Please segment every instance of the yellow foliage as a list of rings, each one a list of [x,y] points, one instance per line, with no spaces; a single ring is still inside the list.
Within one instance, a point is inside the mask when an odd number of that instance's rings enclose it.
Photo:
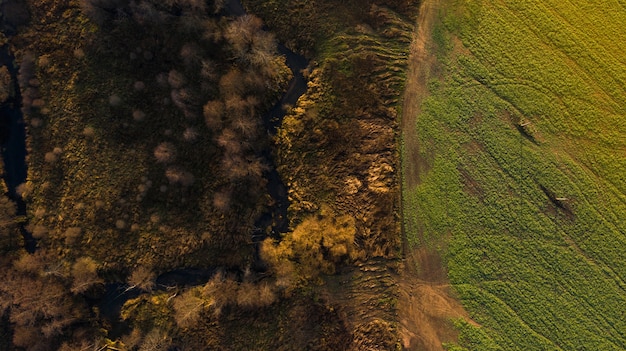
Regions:
[[[279,244],[268,238],[264,242],[261,249],[262,258],[270,264],[277,276],[278,282],[293,282],[299,280],[308,280],[315,279],[320,273],[327,274],[334,274],[337,264],[354,256],[355,249],[353,244],[356,231],[354,218],[346,215],[338,216],[326,207],[322,207],[320,213],[307,218],[290,233],[286,235]]]

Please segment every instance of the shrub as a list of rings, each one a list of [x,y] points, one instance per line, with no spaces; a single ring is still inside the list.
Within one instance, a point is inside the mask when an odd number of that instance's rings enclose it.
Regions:
[[[223,122],[222,118],[224,114],[224,105],[222,101],[217,100],[213,100],[206,103],[203,108],[203,113],[207,127],[215,132],[223,128]]]
[[[73,53],[75,58],[80,59],[84,58],[85,56],[85,54],[83,50],[84,49],[78,48],[73,51]]]
[[[98,265],[92,258],[87,257],[83,257],[76,260],[76,261],[72,266],[71,273],[73,280],[71,291],[74,293],[81,293],[86,291],[93,286],[97,284],[103,283],[103,279],[99,278],[97,273]]]
[[[31,119],[31,126],[35,128],[38,128],[42,126],[43,124],[43,120],[35,117]]]
[[[53,152],[48,152],[44,155],[44,159],[47,163],[51,164],[55,163],[58,159],[58,155]]]
[[[145,291],[150,291],[155,287],[156,274],[150,269],[144,266],[139,266],[133,270],[132,274],[128,277],[128,282],[131,286],[131,289],[135,287]]]
[[[23,198],[27,198],[33,191],[33,183],[31,182],[24,182],[26,183],[22,183],[16,187],[16,192],[19,196]]]
[[[32,101],[31,106],[34,108],[40,109],[45,106],[45,102],[43,99],[37,98]]]
[[[137,81],[133,84],[133,88],[137,91],[143,91],[145,88],[145,83],[142,81]]]
[[[121,105],[122,101],[121,97],[120,97],[116,94],[112,94],[109,98],[109,104],[113,107],[117,107]]]
[[[79,227],[68,227],[64,233],[65,241],[66,244],[74,244],[78,238],[82,235],[82,229]]]
[[[145,114],[143,111],[139,110],[134,110],[132,115],[134,120],[138,122],[141,121],[143,121],[145,118]]]
[[[162,163],[166,164],[174,162],[176,159],[176,148],[172,143],[168,142],[162,142],[156,147],[154,151],[154,155],[158,163]]]
[[[42,207],[37,207],[34,212],[35,219],[36,218],[42,218],[44,217],[46,213],[46,209]]]
[[[124,220],[120,219],[117,219],[115,223],[115,227],[120,230],[125,228],[126,226],[126,222]]]
[[[193,174],[178,167],[168,167],[165,172],[166,177],[171,184],[179,184],[185,187],[191,186],[195,182],[195,178]]]
[[[22,58],[19,69],[18,76],[18,81],[19,85],[22,89],[26,89],[29,85],[29,81],[35,76],[36,69],[35,60],[35,56],[31,53],[26,53]]]
[[[223,148],[227,154],[231,154],[236,155],[241,153],[242,149],[242,145],[240,141],[240,138],[234,130],[227,128],[222,131],[222,132],[217,139],[217,144]]]
[[[231,199],[232,195],[230,189],[222,189],[214,194],[213,199],[213,205],[219,210],[223,212],[225,212],[229,210],[231,206]]]
[[[185,129],[183,133],[183,139],[188,142],[192,142],[198,139],[198,132],[193,127],[189,127]]]
[[[163,88],[166,88],[168,85],[168,74],[163,72],[160,72],[155,78],[157,85]]]
[[[93,127],[89,126],[88,126],[86,127],[85,127],[82,134],[86,137],[93,137],[95,134],[95,129]]]
[[[353,244],[356,231],[355,222],[353,218],[347,215],[337,216],[328,209],[324,207],[318,215],[308,217],[279,243],[275,244],[270,237],[264,241],[261,248],[261,257],[269,263],[277,274],[279,279],[281,274],[291,274],[294,268],[300,280],[309,280],[315,278],[321,273],[328,274],[333,274],[337,264],[348,258],[356,258],[356,251]]]
[[[34,238],[39,239],[41,239],[47,236],[48,232],[48,230],[46,226],[42,225],[35,225],[30,228],[30,230]]]
[[[202,77],[208,80],[211,80],[215,79],[217,75],[215,67],[215,63],[209,60],[205,59],[204,58],[201,62],[201,69],[200,73],[201,77]]]
[[[185,43],[182,47],[180,51],[180,56],[184,64],[188,67],[195,65],[199,63],[202,57],[200,48],[197,44],[193,43]]]
[[[167,80],[168,84],[174,89],[179,89],[183,87],[186,82],[185,78],[183,74],[176,70],[172,70],[168,73]]]

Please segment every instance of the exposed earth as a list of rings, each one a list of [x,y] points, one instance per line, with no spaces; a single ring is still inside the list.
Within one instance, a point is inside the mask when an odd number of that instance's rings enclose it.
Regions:
[[[453,325],[453,319],[463,318],[473,323],[459,301],[455,298],[447,278],[447,274],[437,249],[429,245],[414,247],[404,237],[404,260],[400,274],[396,277],[399,288],[398,309],[402,346],[408,350],[444,350],[443,343],[457,341],[458,334]],[[435,57],[431,52],[431,31],[438,14],[440,0],[426,0],[421,4],[417,26],[411,46],[408,67],[406,87],[403,103],[401,127],[402,131],[403,149],[408,165],[413,165],[403,169],[404,187],[412,188],[419,184],[421,174],[427,171],[428,163],[419,154],[419,144],[416,135],[416,119],[420,112],[420,103],[428,94],[427,83],[431,76],[431,70],[435,62]]]

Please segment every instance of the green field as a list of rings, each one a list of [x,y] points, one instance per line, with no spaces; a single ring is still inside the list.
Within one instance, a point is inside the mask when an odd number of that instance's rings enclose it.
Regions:
[[[439,24],[434,28],[432,54],[437,55],[438,65],[431,69],[430,96],[423,101],[416,126],[420,145],[419,155],[427,167],[416,186],[404,189],[405,229],[410,243],[439,249],[445,258],[451,283],[479,328],[461,322],[460,346],[473,350],[626,350],[626,195],[626,30],[626,1],[501,0],[449,1],[442,7]]]

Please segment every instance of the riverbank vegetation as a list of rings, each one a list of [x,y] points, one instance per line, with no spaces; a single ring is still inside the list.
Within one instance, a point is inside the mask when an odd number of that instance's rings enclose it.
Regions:
[[[348,216],[354,220],[354,247],[349,254],[356,265],[333,267],[340,274],[327,281],[326,294],[336,301],[355,333],[353,348],[358,349],[377,344],[398,346],[396,305],[398,291],[390,276],[396,271],[401,254],[401,235],[399,223],[399,158],[397,149],[399,100],[403,90],[409,46],[419,1],[266,1],[250,0],[243,3],[252,11],[262,16],[281,41],[312,58],[312,66],[308,73],[309,88],[295,106],[291,106],[276,138],[278,169],[288,185],[290,202],[289,217],[295,234],[300,226],[307,227],[312,224],[311,217],[328,207],[337,218]],[[341,281],[341,289],[336,286]]]
[[[405,225],[412,244],[431,248],[443,255],[450,279],[477,326],[460,321],[460,349],[477,350],[618,350],[626,348],[624,316],[626,271],[621,253],[626,249],[626,204],[625,183],[626,147],[624,74],[626,46],[619,24],[626,20],[623,6],[613,1],[588,4],[553,1],[455,1],[445,4],[439,25],[433,30],[434,47],[428,49],[439,61],[430,71],[429,97],[423,101],[416,125],[420,149],[410,150],[416,157],[405,158],[406,167],[420,167],[419,181],[405,190]]]

